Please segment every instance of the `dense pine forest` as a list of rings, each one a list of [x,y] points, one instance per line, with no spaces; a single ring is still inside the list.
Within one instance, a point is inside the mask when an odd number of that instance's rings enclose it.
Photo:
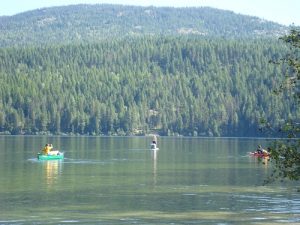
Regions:
[[[152,131],[164,135],[217,136],[259,136],[264,134],[259,132],[259,120],[265,118],[276,126],[279,118],[294,117],[300,110],[291,108],[288,101],[281,101],[273,96],[273,89],[277,83],[276,75],[281,72],[279,67],[268,62],[273,59],[279,59],[286,50],[278,41],[244,40],[207,40],[200,38],[177,37],[173,38],[145,37],[114,41],[104,41],[99,43],[38,47],[16,47],[0,49],[0,132],[14,134],[61,133],[100,135],[142,135]]]
[[[79,6],[56,7],[25,12],[11,17],[0,17],[0,134],[69,134],[92,135],[143,135],[153,132],[163,135],[209,136],[263,136],[267,134],[260,132],[260,120],[270,121],[275,128],[272,135],[276,135],[281,119],[299,118],[299,109],[293,108],[288,97],[283,101],[273,96],[273,90],[278,84],[278,75],[285,71],[282,67],[268,62],[272,60],[279,60],[288,49],[276,38],[287,31],[286,27],[254,17],[239,15],[226,11],[208,8],[171,8],[137,7],[105,5],[77,5]]]

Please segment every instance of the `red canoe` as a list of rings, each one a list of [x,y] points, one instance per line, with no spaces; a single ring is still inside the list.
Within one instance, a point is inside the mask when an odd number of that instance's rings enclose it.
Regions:
[[[270,155],[270,153],[261,153],[254,151],[256,152],[250,152],[250,155],[258,157],[269,157]]]

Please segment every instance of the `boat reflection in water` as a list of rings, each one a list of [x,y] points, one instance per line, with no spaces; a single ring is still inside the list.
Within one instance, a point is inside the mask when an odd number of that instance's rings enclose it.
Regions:
[[[152,150],[151,153],[152,158],[153,162],[153,181],[155,187],[157,183],[157,159],[158,151],[154,150]]]
[[[269,167],[270,156],[261,156],[257,157],[257,156],[250,155],[250,158],[249,156],[250,161],[255,162],[255,165],[261,167],[263,167],[266,173],[267,172],[268,172],[270,168]]]
[[[48,187],[52,187],[57,181],[59,177],[62,173],[62,161],[60,160],[52,160],[48,161],[44,161],[43,164],[45,173],[46,183]]]

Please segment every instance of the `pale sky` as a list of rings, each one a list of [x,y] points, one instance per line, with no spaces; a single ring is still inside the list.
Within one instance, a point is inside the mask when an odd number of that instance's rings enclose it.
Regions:
[[[293,25],[300,26],[300,0],[21,0],[3,0],[0,4],[0,16],[8,15],[13,15],[25,11],[54,6],[70,5],[75,4],[101,4],[105,3],[112,4],[133,5],[146,6],[159,6],[182,7],[197,7],[208,6],[216,8],[230,10],[241,14],[260,17],[260,18],[286,25]]]

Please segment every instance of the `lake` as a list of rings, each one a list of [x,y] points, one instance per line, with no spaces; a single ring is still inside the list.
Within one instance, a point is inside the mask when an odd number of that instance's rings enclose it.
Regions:
[[[219,138],[188,138],[158,137],[158,151],[150,150],[151,137],[62,137],[40,136],[0,136],[0,224],[189,224],[225,225],[230,224],[300,224],[300,194],[293,185],[280,183],[263,186],[263,182],[271,172],[272,164],[268,160],[264,163],[249,155],[248,152],[254,150],[258,144],[266,145],[273,140],[257,139]],[[36,154],[47,143],[52,143],[54,147],[66,153],[63,161],[37,161]]]

